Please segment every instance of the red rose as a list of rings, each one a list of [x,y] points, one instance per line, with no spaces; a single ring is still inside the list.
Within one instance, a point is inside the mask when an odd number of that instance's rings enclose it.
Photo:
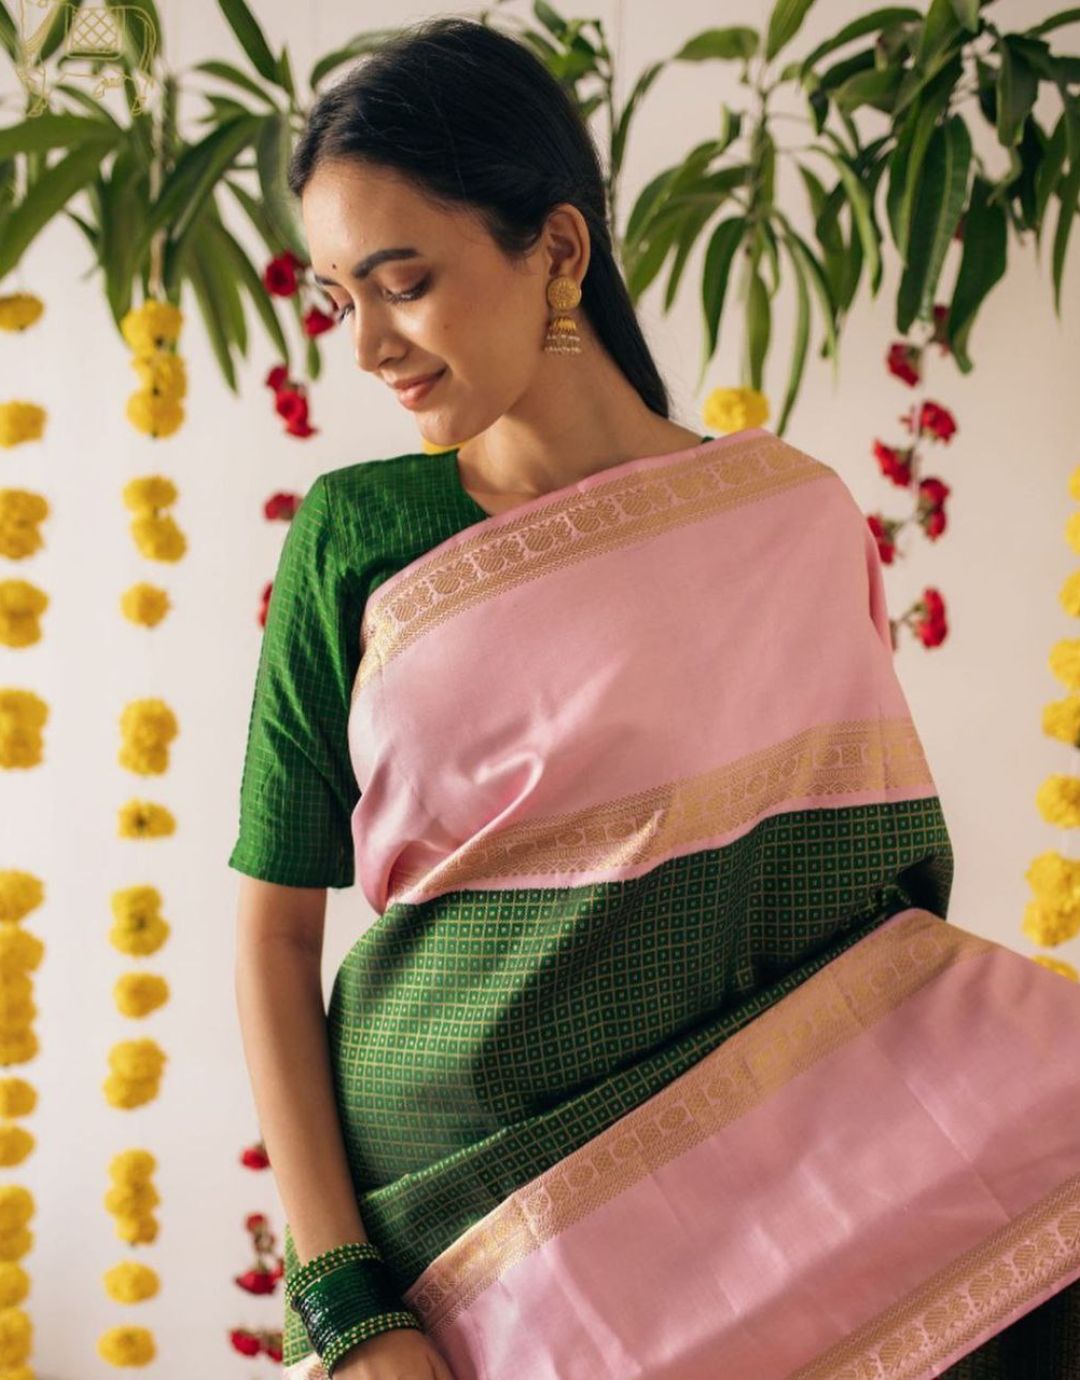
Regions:
[[[894,375],[912,387],[920,381],[919,365],[921,357],[921,348],[905,341],[897,341],[891,345],[886,357],[887,368]]]
[[[254,1267],[234,1277],[234,1281],[239,1287],[252,1294],[259,1295],[274,1294],[276,1285],[276,1277],[260,1267]]]
[[[911,466],[912,451],[908,449],[902,451],[886,445],[876,438],[873,445],[873,453],[878,462],[882,475],[901,487],[910,486],[912,477]]]
[[[272,580],[265,585],[261,598],[260,607],[258,615],[258,621],[261,627],[265,627],[266,619],[271,595],[272,585]],[[267,1159],[265,1164],[257,1164],[248,1167],[263,1168],[269,1166],[269,1160]],[[244,1158],[246,1163],[246,1153]]]
[[[270,1163],[264,1144],[260,1141],[254,1145],[245,1148],[240,1157],[241,1164],[251,1169],[266,1169]],[[267,584],[263,592],[263,601],[268,603],[271,585]]]
[[[325,313],[318,307],[312,306],[302,318],[302,326],[305,334],[309,337],[315,337],[335,327],[338,323],[335,318]]]
[[[926,505],[932,508],[941,506],[951,491],[950,487],[943,481],[936,477],[924,477],[919,484],[919,496],[921,501],[925,501]]]
[[[946,621],[943,616],[939,618],[929,618],[915,623],[915,632],[925,647],[934,647],[943,643],[947,636],[948,630]]]
[[[318,429],[309,425],[306,416],[290,420],[285,429],[287,434],[302,437],[306,437],[317,434]]]
[[[256,1356],[260,1353],[261,1345],[259,1337],[247,1330],[237,1328],[230,1331],[229,1336],[232,1347],[238,1353],[249,1357]]]
[[[264,270],[262,281],[265,288],[270,294],[286,297],[294,295],[297,290],[296,262],[291,254],[286,253],[273,258]]]
[[[933,438],[948,442],[957,430],[956,423],[948,410],[931,401],[925,401],[921,408],[918,427],[920,434],[930,434]]]
[[[278,491],[269,498],[264,505],[264,516],[269,520],[291,520],[303,497],[295,492]]]
[[[892,537],[892,529],[885,524],[878,514],[870,514],[867,518],[868,525],[875,538],[880,558],[883,564],[891,564],[895,553],[895,547]]]
[[[932,540],[936,539],[945,531],[947,524],[946,514],[944,508],[936,508],[929,511],[922,521],[923,528],[928,538]]]
[[[298,418],[306,418],[308,409],[307,399],[302,391],[298,387],[287,386],[278,390],[275,396],[275,411],[288,421]]]

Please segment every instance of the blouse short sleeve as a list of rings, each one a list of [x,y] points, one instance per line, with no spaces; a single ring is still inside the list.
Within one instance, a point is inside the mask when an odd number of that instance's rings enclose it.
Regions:
[[[292,517],[282,546],[268,604],[249,717],[246,750],[239,795],[239,828],[227,865],[243,873],[275,883],[308,887],[348,887],[355,881],[351,815],[360,794],[349,756],[347,732],[351,690],[359,659],[360,616],[354,579],[343,566],[337,549],[331,495],[325,474],[315,479]]]

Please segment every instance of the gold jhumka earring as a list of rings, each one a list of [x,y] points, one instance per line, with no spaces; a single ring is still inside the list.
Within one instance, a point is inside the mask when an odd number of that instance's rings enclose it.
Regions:
[[[581,339],[574,319],[564,313],[578,305],[582,296],[580,288],[573,278],[559,274],[548,283],[546,293],[549,306],[555,309],[556,314],[549,322],[543,347],[544,351],[565,354],[580,354],[582,350]]]

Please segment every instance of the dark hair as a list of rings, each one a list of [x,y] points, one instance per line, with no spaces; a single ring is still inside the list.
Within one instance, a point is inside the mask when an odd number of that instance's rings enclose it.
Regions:
[[[318,164],[326,158],[354,158],[400,171],[437,205],[472,207],[499,248],[513,260],[536,246],[547,214],[559,203],[572,203],[586,219],[591,241],[590,263],[582,283],[582,308],[600,341],[651,410],[666,418],[671,414],[667,390],[646,343],[612,249],[602,168],[590,131],[569,94],[530,49],[513,37],[466,18],[439,16],[397,31],[316,100],[292,154],[287,175],[288,188],[299,197]]]

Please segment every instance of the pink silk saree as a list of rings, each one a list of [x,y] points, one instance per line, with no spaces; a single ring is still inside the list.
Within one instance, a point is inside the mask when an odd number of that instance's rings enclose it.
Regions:
[[[338,969],[328,1015],[338,1103],[363,1222],[458,1380],[1068,1380],[1080,1376],[1080,988],[1056,973],[945,918],[954,864],[937,792],[893,664],[880,559],[865,519],[834,469],[756,427],[673,454],[631,460],[459,531],[377,585],[364,611],[348,743],[361,794],[352,819],[358,880],[377,915]],[[321,1380],[324,1372],[294,1314],[285,1325],[286,1380]],[[298,1264],[286,1231],[286,1272]]]

